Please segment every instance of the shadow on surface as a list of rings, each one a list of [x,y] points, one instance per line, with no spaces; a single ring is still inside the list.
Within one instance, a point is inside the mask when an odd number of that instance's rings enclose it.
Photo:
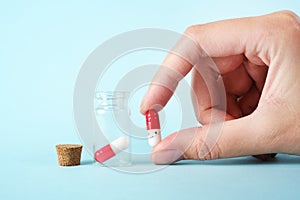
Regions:
[[[93,160],[82,160],[80,164],[81,165],[91,165],[97,163]]]
[[[245,157],[233,158],[214,160],[198,161],[190,160],[186,160],[182,161],[172,164],[173,165],[256,165],[260,164],[265,165],[280,165],[284,164],[285,165],[300,164],[300,156],[289,155],[285,155],[279,154],[274,159],[266,161],[262,161],[250,156]]]
[[[233,158],[214,160],[199,161],[197,160],[186,160],[180,161],[171,165],[175,166],[184,165],[213,165],[217,166],[218,165],[222,166],[231,165],[295,165],[300,164],[300,156],[288,155],[279,154],[273,159],[265,161],[262,161],[250,156],[245,157]],[[132,163],[134,165],[153,165],[153,163],[149,160],[151,159],[134,159]],[[80,165],[84,166],[98,164],[93,160],[82,160]]]

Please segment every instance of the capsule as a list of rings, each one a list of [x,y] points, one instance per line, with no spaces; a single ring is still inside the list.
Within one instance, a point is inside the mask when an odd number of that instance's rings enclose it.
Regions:
[[[109,159],[115,156],[115,155],[128,148],[129,144],[129,139],[126,137],[120,137],[109,144],[101,148],[94,153],[94,157],[97,162],[104,162]]]
[[[146,118],[146,124],[148,135],[148,141],[149,145],[153,147],[161,141],[161,137],[160,124],[159,117],[158,113],[154,110],[150,110],[148,111],[147,111],[145,116]]]

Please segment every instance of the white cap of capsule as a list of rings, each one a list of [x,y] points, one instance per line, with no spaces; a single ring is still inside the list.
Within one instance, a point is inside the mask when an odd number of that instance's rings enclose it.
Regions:
[[[115,154],[117,154],[122,151],[128,148],[129,146],[129,141],[128,137],[121,137],[117,139],[110,143],[110,145]]]
[[[161,141],[161,134],[160,129],[150,129],[152,130],[148,130],[148,142],[151,147],[155,146],[157,144]]]

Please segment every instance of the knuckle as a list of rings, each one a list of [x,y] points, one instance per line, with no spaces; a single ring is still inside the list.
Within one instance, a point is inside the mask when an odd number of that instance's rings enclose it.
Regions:
[[[203,111],[199,109],[199,111],[195,112],[195,115],[197,120],[200,124],[204,125],[209,123],[211,119],[211,115],[209,110]]]
[[[202,25],[192,25],[188,27],[187,27],[185,31],[184,30],[184,34],[189,36],[193,38],[195,37],[196,33],[201,26]]]
[[[291,11],[285,10],[286,11],[282,11],[274,13],[273,13],[267,17],[265,22],[261,23],[262,27],[262,30],[264,30],[264,34],[263,36],[267,41],[272,42],[276,41],[273,45],[273,49],[269,47],[269,52],[273,52],[273,55],[279,48],[286,49],[291,47],[289,46],[294,46],[299,44],[300,40],[300,19],[296,14]]]
[[[296,13],[292,12],[294,11],[286,10],[284,10],[277,13],[282,16],[288,20],[294,21],[295,19],[296,21],[300,19],[299,18]]]
[[[206,141],[203,141],[202,144],[199,145],[197,149],[198,149],[197,155],[198,155],[199,160],[215,160],[220,158],[220,150],[218,145],[217,144],[213,145],[209,145]]]
[[[280,24],[281,23],[284,27],[283,31],[284,30],[294,33],[300,34],[300,20],[299,16],[298,16],[293,12],[289,10],[285,10],[277,13],[276,14],[279,18],[281,20],[278,20]]]
[[[259,133],[263,133],[257,135],[257,146],[261,147],[264,151],[265,152],[275,152],[280,151],[281,145],[282,147],[282,142],[285,141],[282,137],[285,136],[282,134],[285,128],[284,124],[289,121],[289,119],[285,117],[286,118],[281,118],[279,119],[277,114],[275,113],[282,113],[282,111],[279,107],[272,103],[269,104],[274,106],[265,105],[267,106],[260,106],[260,108],[255,111],[254,112],[252,116],[253,119],[261,119],[259,120],[255,120],[255,127],[257,127],[257,132]]]
[[[205,119],[201,112],[197,112],[195,113],[197,121],[202,124],[205,124]]]
[[[212,160],[219,159],[221,156],[221,150],[216,140],[215,142],[209,141],[209,137],[206,137],[202,134],[198,134],[197,138],[195,138],[195,139],[188,150],[187,153],[188,154],[190,159],[197,160]],[[201,128],[202,130],[200,131],[203,131],[203,128]]]
[[[285,11],[283,14],[284,18],[289,25],[291,25],[292,28],[296,28],[298,31],[300,27],[300,20],[298,16],[294,13],[291,11]]]

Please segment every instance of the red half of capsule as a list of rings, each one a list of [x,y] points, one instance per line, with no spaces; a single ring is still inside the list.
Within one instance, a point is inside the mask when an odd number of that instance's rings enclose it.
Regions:
[[[158,113],[154,110],[149,110],[148,112],[147,110],[145,117],[146,115],[146,122],[147,130],[156,129],[160,129],[160,124],[159,117]]]
[[[109,144],[105,146],[95,152],[94,156],[95,160],[99,162],[103,162],[109,159],[114,156],[115,156],[115,154],[110,145],[111,144]]]

